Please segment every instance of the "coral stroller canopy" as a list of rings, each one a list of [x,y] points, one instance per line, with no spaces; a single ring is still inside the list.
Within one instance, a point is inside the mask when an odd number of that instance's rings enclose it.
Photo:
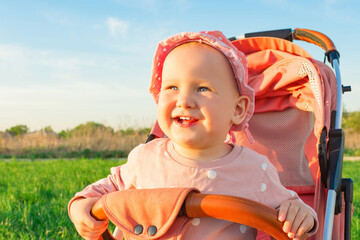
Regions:
[[[277,111],[281,111],[290,108],[295,108],[307,112],[312,112],[314,119],[314,123],[313,130],[309,136],[304,136],[308,142],[305,151],[307,155],[309,165],[314,182],[316,181],[319,167],[317,157],[317,144],[323,128],[330,129],[331,111],[336,109],[336,79],[332,71],[326,64],[314,60],[304,49],[293,43],[282,39],[266,37],[259,37],[234,41],[233,43],[240,51],[244,52],[248,60],[249,76],[249,84],[255,91],[255,113],[261,113]],[[284,129],[285,126],[278,125],[278,132],[283,131],[292,132],[293,128]],[[294,138],[300,138],[303,136],[294,136]],[[280,137],[274,134],[273,138]],[[279,121],[284,121],[287,119],[279,119]],[[261,124],[269,124],[269,122],[265,122]]]
[[[236,133],[237,144],[246,146],[268,157],[278,170],[280,179],[284,186],[297,192],[304,202],[313,207],[318,214],[320,226],[315,239],[322,239],[323,226],[325,214],[326,193],[321,181],[319,158],[319,144],[323,131],[328,132],[330,128],[332,111],[336,110],[337,98],[337,82],[333,71],[324,63],[314,60],[304,49],[289,41],[281,39],[268,37],[256,37],[232,41],[239,50],[244,52],[247,58],[249,71],[249,86],[255,90],[255,108],[254,115],[249,122],[249,129],[255,140],[254,144],[249,143],[242,132]],[[334,226],[336,230],[333,235],[336,239],[340,239],[341,231],[339,226]],[[338,220],[336,224],[341,224]]]

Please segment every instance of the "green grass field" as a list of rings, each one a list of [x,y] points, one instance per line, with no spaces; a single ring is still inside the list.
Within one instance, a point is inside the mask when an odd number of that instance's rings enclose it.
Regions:
[[[82,159],[77,161],[61,160],[37,161],[20,161],[0,162],[0,239],[81,239],[77,234],[68,216],[67,209],[67,203],[73,197],[75,193],[96,180],[108,176],[110,167],[118,165],[125,161],[97,160],[88,160]]]
[[[75,193],[94,181],[104,177],[108,175],[110,167],[122,164],[125,160],[93,160],[82,159],[78,160],[59,160],[37,161],[0,161],[0,239],[81,239],[77,234],[75,229],[68,216],[67,209],[67,203],[73,197]],[[351,177],[354,181],[354,187],[355,191],[354,196],[354,208],[355,210],[352,222],[352,239],[358,239],[360,236],[360,223],[359,225],[360,213],[356,210],[360,209],[360,193],[359,189],[360,177],[358,170],[360,167],[360,162],[344,162],[344,177]]]

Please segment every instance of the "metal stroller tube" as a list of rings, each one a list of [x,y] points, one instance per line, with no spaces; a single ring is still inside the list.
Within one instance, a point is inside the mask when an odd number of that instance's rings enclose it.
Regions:
[[[293,32],[294,39],[301,40],[312,43],[319,46],[325,50],[325,56],[327,56],[329,61],[333,67],[335,72],[337,84],[337,92],[336,115],[334,125],[334,129],[330,129],[329,136],[330,153],[328,161],[329,166],[327,180],[328,193],[327,198],[323,238],[324,240],[328,240],[332,239],[333,224],[334,220],[334,215],[339,213],[342,210],[337,209],[337,198],[341,199],[342,195],[341,187],[342,183],[342,173],[344,138],[344,134],[341,129],[342,113],[342,95],[344,92],[344,88],[342,85],[342,81],[340,73],[339,60],[340,55],[331,39],[319,32],[305,29],[295,29]],[[345,227],[348,228],[350,223],[347,223]],[[350,236],[347,232],[349,229],[344,234]]]

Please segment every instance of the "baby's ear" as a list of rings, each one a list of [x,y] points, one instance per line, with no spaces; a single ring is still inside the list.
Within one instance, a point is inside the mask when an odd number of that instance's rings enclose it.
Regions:
[[[233,121],[233,124],[237,125],[242,123],[245,118],[249,108],[250,102],[250,101],[249,97],[245,96],[240,96],[235,103],[234,109],[234,113],[232,121]]]

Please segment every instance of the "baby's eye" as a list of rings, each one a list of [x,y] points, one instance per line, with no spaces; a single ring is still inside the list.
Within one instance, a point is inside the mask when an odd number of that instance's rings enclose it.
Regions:
[[[198,90],[198,92],[202,92],[209,91],[211,90],[207,87],[199,87]]]
[[[164,86],[164,89],[169,90],[177,90],[178,88],[178,87],[171,85],[167,86]]]

